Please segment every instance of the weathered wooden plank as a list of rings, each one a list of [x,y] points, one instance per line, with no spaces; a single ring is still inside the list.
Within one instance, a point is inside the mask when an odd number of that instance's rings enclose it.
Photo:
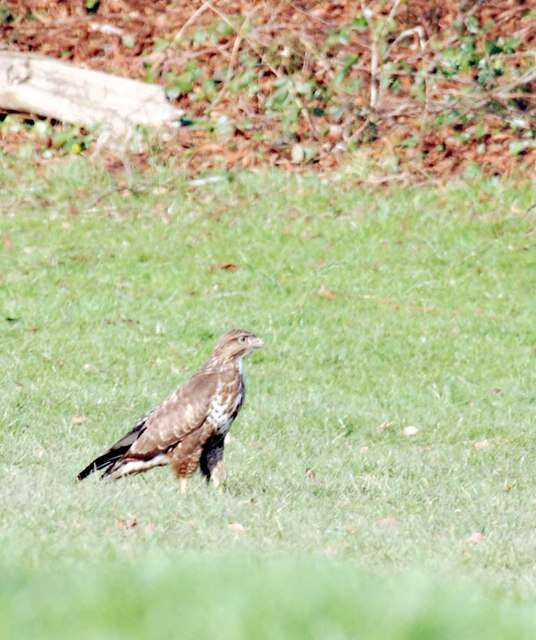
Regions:
[[[103,124],[117,131],[123,131],[131,125],[138,124],[152,126],[158,126],[178,120],[182,113],[168,102],[162,87],[97,71],[89,70],[56,59],[30,54],[8,51],[0,51],[0,108],[45,116],[69,123],[85,125]]]

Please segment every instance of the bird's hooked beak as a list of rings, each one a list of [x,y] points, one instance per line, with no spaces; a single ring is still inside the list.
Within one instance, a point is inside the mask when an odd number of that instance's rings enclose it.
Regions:
[[[265,344],[263,340],[255,336],[255,337],[250,339],[250,345],[252,349],[256,349],[264,347],[264,343]]]

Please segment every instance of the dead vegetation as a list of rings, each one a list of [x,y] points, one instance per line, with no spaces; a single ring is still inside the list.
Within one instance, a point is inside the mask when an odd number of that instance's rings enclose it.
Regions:
[[[174,2],[130,0],[87,0],[83,2],[46,2],[42,0],[7,0],[0,13],[0,36],[8,49],[44,54],[95,69],[162,84],[174,105],[185,111],[180,129],[137,155],[142,163],[152,152],[164,157],[177,156],[194,172],[214,167],[270,165],[327,169],[338,166],[351,152],[362,148],[387,175],[417,178],[448,175],[477,166],[488,173],[502,175],[536,168],[535,81],[536,10],[528,0],[469,1],[397,0],[362,2],[343,0],[328,2],[279,0],[275,2],[234,1]],[[56,132],[53,126],[38,139],[42,148],[62,152],[91,150],[95,142],[86,130],[73,131],[54,143]],[[27,134],[25,129],[2,126],[0,138],[7,149],[16,147]]]

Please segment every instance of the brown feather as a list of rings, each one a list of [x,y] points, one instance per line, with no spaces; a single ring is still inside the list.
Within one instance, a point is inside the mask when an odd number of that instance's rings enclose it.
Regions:
[[[206,417],[210,403],[217,385],[217,376],[213,373],[207,374],[201,370],[166,400],[152,413],[142,436],[133,444],[128,453],[129,456],[142,458],[166,451],[175,446],[191,433],[201,427]]]

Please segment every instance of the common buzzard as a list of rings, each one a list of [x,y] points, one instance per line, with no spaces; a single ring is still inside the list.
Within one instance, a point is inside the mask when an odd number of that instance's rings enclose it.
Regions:
[[[171,465],[175,474],[181,481],[181,491],[185,490],[185,482],[197,469],[217,486],[225,480],[225,470],[223,466],[224,440],[243,403],[245,391],[243,375],[242,358],[254,350],[263,346],[263,341],[250,332],[242,330],[231,330],[222,336],[217,343],[211,358],[183,385],[159,405],[141,417],[131,430],[102,455],[98,457],[77,475],[80,481],[95,471],[104,470],[102,477],[118,478],[128,475],[142,472],[157,466]]]

